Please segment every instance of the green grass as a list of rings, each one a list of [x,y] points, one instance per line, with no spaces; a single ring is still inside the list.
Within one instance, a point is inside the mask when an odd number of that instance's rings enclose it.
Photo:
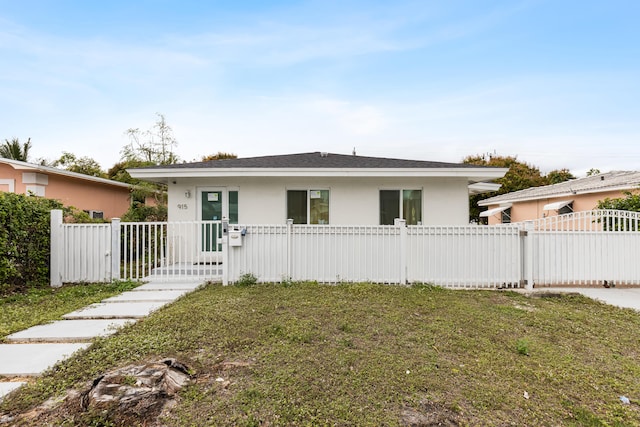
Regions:
[[[640,425],[640,335],[640,314],[600,304],[583,297],[531,298],[512,292],[484,291],[450,291],[427,286],[401,287],[365,284],[325,285],[299,283],[287,285],[228,286],[208,285],[109,338],[98,339],[90,349],[67,361],[0,404],[0,413],[13,414],[24,412],[72,387],[79,389],[109,368],[170,356],[187,364],[195,373],[195,382],[182,391],[178,405],[161,421],[167,426],[336,425],[402,425],[403,413],[412,412],[445,425],[506,425],[629,426]],[[89,425],[88,415],[64,413],[40,421],[55,425]],[[629,396],[631,405],[620,404],[619,395]],[[100,425],[118,421],[100,419]]]
[[[132,282],[116,282],[108,284],[87,284],[67,285],[60,288],[36,288],[28,290],[26,294],[16,294],[8,296],[0,297],[0,341],[4,340],[9,334],[37,325],[60,319],[62,315],[103,299],[134,288],[139,284]]]

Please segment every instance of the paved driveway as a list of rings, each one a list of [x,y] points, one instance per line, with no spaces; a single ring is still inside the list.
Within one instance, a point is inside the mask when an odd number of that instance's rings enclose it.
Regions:
[[[603,302],[612,305],[624,308],[630,308],[640,311],[640,288],[583,288],[578,287],[574,288],[538,288],[534,289],[534,292],[566,292],[579,293],[586,296]]]

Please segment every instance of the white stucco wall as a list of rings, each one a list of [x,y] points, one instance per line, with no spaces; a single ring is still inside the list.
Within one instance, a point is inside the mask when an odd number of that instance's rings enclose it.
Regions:
[[[239,222],[249,224],[283,224],[286,219],[286,191],[296,189],[330,189],[330,224],[344,224],[377,225],[379,221],[379,190],[384,189],[422,189],[423,225],[468,225],[468,191],[466,178],[460,178],[405,178],[271,178],[177,179],[168,185],[169,221],[199,220],[199,195],[202,188],[225,188],[239,191]],[[190,197],[186,198],[185,193],[188,189]]]

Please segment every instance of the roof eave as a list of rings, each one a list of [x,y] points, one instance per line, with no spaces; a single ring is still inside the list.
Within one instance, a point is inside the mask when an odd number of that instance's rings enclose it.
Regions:
[[[619,186],[594,189],[577,190],[573,191],[537,196],[533,196],[518,198],[502,198],[498,199],[499,196],[492,197],[478,202],[478,206],[488,206],[500,203],[515,203],[546,199],[568,197],[585,194],[601,193],[615,191],[623,191],[637,189],[638,184],[628,184]]]
[[[213,168],[191,169],[170,168],[162,169],[127,169],[132,177],[149,181],[167,183],[170,178],[235,177],[465,177],[471,182],[480,182],[500,178],[509,170],[505,168]]]
[[[89,181],[120,187],[133,188],[131,184],[121,182],[108,179],[60,169],[41,165],[33,164],[15,160],[2,158],[0,161],[11,166],[13,169],[17,170],[39,172],[69,177]]]
[[[489,182],[476,182],[469,185],[469,193],[473,195],[481,194],[489,192],[496,192],[501,188],[501,184]]]

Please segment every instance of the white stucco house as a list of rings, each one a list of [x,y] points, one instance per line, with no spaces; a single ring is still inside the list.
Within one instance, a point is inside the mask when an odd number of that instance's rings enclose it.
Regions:
[[[465,164],[383,158],[315,152],[305,153],[219,160],[130,169],[130,176],[148,181],[166,184],[168,189],[168,221],[185,221],[229,219],[229,223],[252,224],[284,224],[289,217],[297,224],[373,225],[393,224],[394,218],[405,218],[408,224],[441,225],[468,225],[469,192],[495,190],[491,181],[504,176],[508,169]]]

